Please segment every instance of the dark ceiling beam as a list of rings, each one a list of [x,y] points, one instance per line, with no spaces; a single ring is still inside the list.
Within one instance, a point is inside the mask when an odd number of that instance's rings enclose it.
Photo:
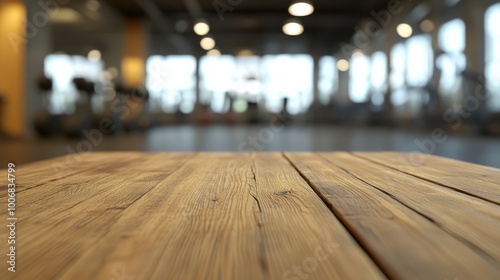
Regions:
[[[318,15],[338,16],[355,17],[370,17],[372,11],[379,11],[371,9],[364,10],[366,9],[359,10],[359,9],[354,10],[348,9],[336,9],[334,10],[326,10],[316,11],[309,17],[314,17]],[[291,18],[291,15],[286,11],[274,11],[244,10],[240,11],[236,10],[232,12],[227,11],[224,15],[225,18],[230,17],[235,17],[241,15],[251,16],[270,15],[286,15]],[[124,10],[119,8],[115,6],[115,8],[121,12],[124,16],[136,18],[137,17],[145,17],[146,15],[142,11],[138,10]],[[188,11],[184,10],[175,11],[169,10],[167,11],[163,10],[162,13],[163,15],[168,17],[172,16],[177,17],[192,17]],[[204,17],[208,16],[216,18],[219,20],[216,12],[204,11],[199,13],[199,17]]]
[[[135,2],[140,6],[143,11],[149,18],[154,26],[160,30],[165,34],[169,34],[169,40],[173,47],[180,49],[188,49],[188,50],[192,48],[192,46],[182,35],[174,33],[169,21],[165,18],[161,10],[150,0],[136,0]]]

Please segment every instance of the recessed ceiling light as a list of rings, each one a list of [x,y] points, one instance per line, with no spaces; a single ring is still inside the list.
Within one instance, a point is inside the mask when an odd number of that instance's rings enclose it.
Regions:
[[[50,21],[56,23],[77,23],[81,21],[82,19],[79,12],[71,8],[62,7],[57,11],[59,12],[50,14]]]
[[[294,19],[293,19],[286,21],[283,27],[283,32],[287,35],[292,36],[296,36],[302,34],[304,30],[304,28],[301,23],[298,20]]]
[[[337,67],[340,71],[344,72],[349,70],[349,63],[348,61],[344,59],[340,59],[337,63]]]
[[[210,50],[214,48],[215,47],[215,43],[214,39],[213,39],[209,37],[204,37],[200,42],[201,47],[205,50]]]
[[[423,20],[420,25],[421,30],[425,32],[432,32],[434,30],[435,26],[433,22],[431,20],[427,19],[425,20]]]
[[[98,50],[91,50],[88,54],[88,56],[87,56],[89,60],[94,61],[99,61],[101,58],[101,52]]]
[[[351,56],[352,58],[360,56],[363,56],[363,52],[360,50],[355,50],[352,54]]]
[[[212,49],[208,51],[207,54],[209,56],[220,56],[221,54],[221,52],[217,49]]]
[[[96,0],[88,0],[86,4],[87,9],[93,12],[95,12],[99,10],[100,6],[100,2]]]
[[[237,54],[237,56],[242,56],[240,57],[247,56],[253,56],[254,54],[254,52],[252,50],[248,49],[244,49],[240,50]]]
[[[397,25],[397,32],[399,35],[400,36],[404,38],[408,38],[413,34],[413,30],[411,26],[408,24],[404,23]]]
[[[196,22],[193,29],[196,34],[202,36],[206,35],[210,30],[208,23],[203,20],[199,20],[201,21]]]
[[[296,16],[302,17],[303,16],[307,16],[313,13],[314,11],[314,7],[310,1],[304,0],[300,0],[298,1],[294,1],[290,6],[288,10],[291,15]]]

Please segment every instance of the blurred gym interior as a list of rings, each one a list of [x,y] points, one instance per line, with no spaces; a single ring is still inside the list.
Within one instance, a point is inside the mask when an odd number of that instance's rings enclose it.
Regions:
[[[433,154],[500,168],[500,2],[496,0],[362,0],[342,1],[320,0],[309,1],[275,0],[40,0],[34,1],[0,0],[0,139],[1,167],[10,162],[21,164],[52,157],[90,151],[401,151]]]

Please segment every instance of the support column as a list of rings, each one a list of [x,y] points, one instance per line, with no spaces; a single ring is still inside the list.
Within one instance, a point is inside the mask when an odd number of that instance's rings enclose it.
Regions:
[[[463,98],[472,97],[476,94],[476,90],[482,88],[482,86],[479,80],[484,81],[485,65],[485,11],[487,7],[487,3],[480,1],[463,1],[462,8],[463,19],[466,27],[466,38],[465,55],[467,59],[467,70],[474,76],[475,76],[473,81],[468,81],[468,85],[464,93]],[[471,112],[472,116],[468,121],[474,122],[478,127],[483,127],[486,123],[488,116],[486,100],[482,99],[479,102],[479,107]]]
[[[125,48],[124,57],[122,61],[122,75],[125,86],[131,87],[142,86],[145,82],[145,66],[146,42],[147,38],[146,33],[146,26],[143,20],[129,20],[126,22],[125,33]]]
[[[25,34],[26,8],[23,0],[1,0],[0,5],[0,60],[3,64],[0,68],[0,93],[4,99],[4,103],[0,110],[0,130],[7,135],[13,137],[22,137],[25,133],[25,57],[26,53]]]

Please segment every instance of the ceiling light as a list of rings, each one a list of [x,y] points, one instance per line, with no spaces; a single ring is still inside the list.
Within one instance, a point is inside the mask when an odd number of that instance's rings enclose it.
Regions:
[[[50,21],[56,23],[77,23],[81,21],[82,19],[79,12],[71,8],[60,7],[57,13],[51,13],[50,16]]]
[[[248,56],[253,56],[254,54],[254,52],[252,50],[248,49],[244,49],[240,50],[237,54],[237,56],[243,57]]]
[[[96,0],[91,0],[87,1],[86,5],[87,9],[93,12],[95,12],[99,10],[100,6],[100,2]]]
[[[359,56],[363,56],[363,52],[360,50],[356,50],[352,53],[351,57],[354,58]]]
[[[210,30],[210,28],[207,22],[203,20],[199,20],[201,21],[196,22],[193,29],[196,34],[202,36],[206,35]]]
[[[399,35],[400,36],[404,38],[408,38],[413,34],[413,30],[411,26],[408,24],[404,23],[397,25],[397,32]]]
[[[348,71],[349,69],[349,62],[347,60],[343,59],[342,59],[337,62],[337,66],[338,70],[342,71],[343,72]]]
[[[288,10],[291,15],[300,17],[304,16],[308,16],[314,12],[314,7],[310,1],[304,0],[300,0],[298,1],[294,1],[290,6]]]
[[[422,21],[420,25],[421,30],[425,32],[432,32],[434,30],[435,26],[433,22],[431,20],[427,19],[423,21]]]
[[[210,50],[214,48],[215,47],[215,43],[214,39],[213,39],[209,37],[204,37],[200,42],[201,47],[205,50]]]
[[[302,34],[304,30],[304,28],[300,22],[296,19],[293,19],[286,21],[283,27],[283,32],[287,35],[292,36],[296,36]]]
[[[209,56],[220,56],[221,54],[221,52],[217,49],[212,49],[208,51],[207,54]]]
[[[101,58],[101,52],[98,50],[91,50],[88,54],[88,56],[87,56],[90,61],[99,61]]]

